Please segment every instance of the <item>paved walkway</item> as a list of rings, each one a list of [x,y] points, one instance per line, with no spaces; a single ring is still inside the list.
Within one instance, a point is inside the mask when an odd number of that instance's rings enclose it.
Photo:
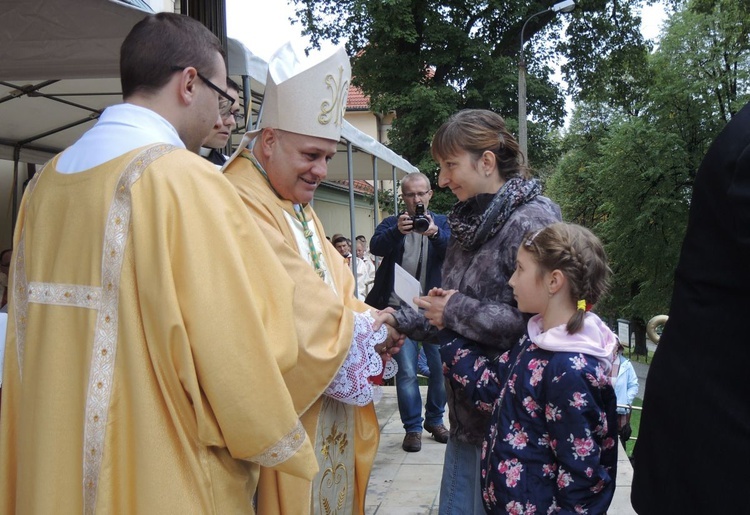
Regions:
[[[383,387],[383,397],[376,405],[381,431],[380,445],[369,484],[366,500],[365,515],[438,515],[439,491],[445,445],[435,442],[429,433],[423,433],[422,450],[416,453],[405,453],[401,448],[404,433],[398,411],[395,387]],[[632,468],[621,446],[619,456],[616,494],[607,515],[631,515],[635,514],[630,504],[630,487],[632,480]],[[426,395],[426,385],[421,387],[423,399]]]

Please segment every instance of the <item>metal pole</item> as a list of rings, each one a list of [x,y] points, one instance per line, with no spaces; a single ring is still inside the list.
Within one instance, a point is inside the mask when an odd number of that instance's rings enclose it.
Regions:
[[[398,199],[396,177],[396,168],[394,164],[392,167],[393,190],[394,213],[395,216],[398,216]]]
[[[527,114],[526,109],[527,105],[526,92],[526,65],[523,48],[524,46],[524,34],[526,26],[530,20],[537,16],[552,10],[549,8],[534,14],[527,19],[522,26],[520,47],[519,66],[518,104],[518,114],[519,129],[518,133],[519,139],[519,145],[524,158],[528,165],[527,138]]]
[[[249,131],[252,126],[251,122],[252,110],[252,97],[250,77],[247,75],[242,75],[242,81],[244,106],[245,122],[245,131]]]
[[[347,149],[347,167],[349,186],[350,222],[350,233],[352,244],[352,246],[356,240],[355,229],[355,216],[354,212],[356,208],[354,201],[354,186],[353,167],[352,144],[348,140],[346,143]],[[355,285],[354,293],[355,297],[358,297],[357,271],[356,247],[353,249],[351,262]]]
[[[376,229],[379,223],[379,200],[378,193],[379,195],[378,182],[378,176],[377,157],[372,155],[373,169],[373,174],[374,196],[374,209],[373,232]]]
[[[519,87],[518,98],[519,104],[518,108],[519,112],[519,143],[523,156],[528,164],[527,141],[526,82],[526,77],[527,71],[523,48],[524,48],[524,33],[526,26],[530,20],[537,16],[548,12],[559,13],[567,13],[572,12],[575,8],[575,4],[574,0],[563,0],[556,3],[550,7],[527,18],[522,27],[520,40],[519,71]]]
[[[15,145],[13,158],[14,162],[13,179],[12,183],[13,187],[12,196],[11,230],[11,237],[13,236],[17,219],[18,211],[18,178],[19,172],[20,150],[21,150],[20,145]]]
[[[524,160],[528,163],[527,142],[527,132],[526,93],[526,66],[522,49],[519,62],[518,105],[518,109],[519,131],[518,129],[519,143]]]

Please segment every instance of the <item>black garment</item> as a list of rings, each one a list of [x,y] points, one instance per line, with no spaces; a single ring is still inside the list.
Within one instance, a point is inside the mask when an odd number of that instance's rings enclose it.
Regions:
[[[688,224],[677,269],[669,317],[649,371],[640,428],[634,452],[635,462],[632,489],[633,507],[641,515],[748,513],[747,465],[750,461],[750,383],[746,369],[750,352],[748,317],[750,313],[750,107],[748,103],[729,123],[711,146],[699,169],[695,180]]]
[[[218,166],[223,166],[227,160],[226,156],[220,151],[216,149],[211,149],[208,155],[204,157],[208,160],[214,164]]]

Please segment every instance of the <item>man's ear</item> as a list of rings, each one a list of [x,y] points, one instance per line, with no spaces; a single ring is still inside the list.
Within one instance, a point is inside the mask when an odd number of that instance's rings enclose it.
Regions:
[[[197,83],[199,79],[196,68],[191,67],[185,67],[177,76],[178,83],[177,85],[180,98],[185,105],[190,105],[194,102],[195,98]]]
[[[261,151],[265,157],[269,157],[272,153],[273,147],[278,141],[278,135],[275,129],[271,128],[264,128],[261,133],[260,136]]]

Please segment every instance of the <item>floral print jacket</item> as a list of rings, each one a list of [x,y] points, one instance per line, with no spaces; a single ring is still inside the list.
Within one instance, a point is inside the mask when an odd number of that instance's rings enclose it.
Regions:
[[[525,335],[513,349],[494,359],[486,358],[476,346],[468,345],[464,339],[458,338],[441,349],[446,375],[455,388],[463,388],[467,397],[472,398],[480,411],[492,411],[492,424],[482,446],[482,495],[488,514],[605,514],[614,494],[617,456],[616,398],[610,380],[598,359],[580,352],[557,352],[541,349]]]

